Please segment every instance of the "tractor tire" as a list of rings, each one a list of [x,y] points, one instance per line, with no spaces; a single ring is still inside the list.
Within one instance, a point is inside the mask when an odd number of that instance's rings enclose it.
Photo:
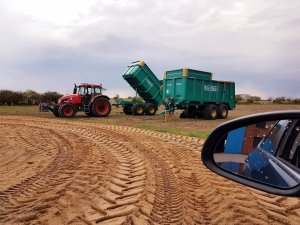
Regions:
[[[127,115],[132,115],[132,108],[133,108],[132,104],[124,104],[123,107],[123,112]]]
[[[58,105],[55,105],[53,108],[52,113],[53,113],[55,117],[59,117],[60,116],[59,113],[59,109]]]
[[[148,115],[155,115],[157,110],[157,106],[155,104],[151,103],[147,103],[145,107],[145,113]]]
[[[103,98],[97,98],[92,104],[92,108],[91,106],[92,111],[91,111],[94,116],[101,117],[105,117],[109,115],[111,111],[111,105],[109,101],[107,99]]]
[[[218,115],[218,109],[216,105],[214,104],[210,104],[206,106],[204,110],[204,118],[209,120],[213,120],[217,119]]]
[[[223,104],[220,104],[218,107],[218,118],[222,119],[226,119],[228,115],[228,109],[227,105]]]
[[[143,116],[141,115],[143,115],[145,110],[144,109],[144,105],[139,103],[135,104],[134,104],[132,109],[133,113],[133,115]]]
[[[75,116],[76,112],[76,108],[73,104],[67,103],[63,104],[59,109],[59,115],[64,118],[73,118]]]

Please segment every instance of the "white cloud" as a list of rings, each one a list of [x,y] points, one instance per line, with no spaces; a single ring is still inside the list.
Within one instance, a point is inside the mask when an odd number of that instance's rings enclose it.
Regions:
[[[295,0],[281,1],[277,0],[269,1],[249,0],[237,1],[216,0],[190,1],[152,0],[141,1],[135,0],[108,0],[104,1],[90,0],[29,0],[25,1],[9,0],[0,0],[0,79],[0,88],[18,89],[35,88],[42,91],[51,89],[60,90],[64,93],[71,89],[73,82],[89,81],[103,83],[108,89],[126,93],[129,88],[128,84],[121,78],[121,74],[132,60],[144,59],[161,80],[164,69],[168,70],[186,67],[214,72],[216,79],[237,81],[237,90],[255,90],[263,95],[275,97],[279,94],[298,98],[299,92],[296,92],[300,68],[298,61],[300,56],[300,15],[300,3]],[[265,87],[265,81],[271,81],[273,87],[280,87],[280,93]],[[20,83],[13,80],[24,80]]]

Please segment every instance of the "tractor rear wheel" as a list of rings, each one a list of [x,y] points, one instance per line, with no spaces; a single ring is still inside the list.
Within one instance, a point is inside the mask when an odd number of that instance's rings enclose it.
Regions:
[[[133,104],[132,112],[133,110],[133,115],[137,115],[140,116],[144,114],[144,106],[145,105],[138,103],[134,105]]]
[[[228,107],[224,104],[220,104],[218,107],[218,118],[224,119],[227,118],[228,114]]]
[[[59,109],[59,113],[61,116],[62,117],[67,118],[71,118],[75,116],[76,112],[76,108],[73,104],[67,103],[63,104]]]
[[[95,116],[101,117],[105,117],[109,115],[111,111],[111,106],[110,101],[104,98],[98,98],[93,102],[92,109],[92,114]]]
[[[215,120],[218,116],[218,110],[217,106],[213,104],[210,104],[206,106],[204,110],[204,118],[206,119]]]
[[[132,108],[133,108],[132,104],[124,104],[123,107],[123,112],[127,115],[132,115]]]
[[[145,107],[145,113],[148,115],[155,115],[155,114],[157,110],[157,108],[155,104],[151,103],[147,103]]]

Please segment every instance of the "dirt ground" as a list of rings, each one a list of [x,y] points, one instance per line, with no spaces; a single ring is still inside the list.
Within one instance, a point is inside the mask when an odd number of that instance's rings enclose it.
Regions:
[[[18,116],[0,115],[0,224],[69,224],[76,225],[105,224],[109,225],[126,224],[142,225],[147,224],[300,224],[300,198],[290,198],[275,196],[250,189],[227,180],[210,172],[202,163],[200,159],[201,148],[204,140],[195,138],[144,130],[138,128],[108,124],[78,122],[74,120],[67,120],[29,116]]]

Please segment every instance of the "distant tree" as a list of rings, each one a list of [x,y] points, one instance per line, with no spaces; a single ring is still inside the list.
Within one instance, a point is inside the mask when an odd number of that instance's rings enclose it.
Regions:
[[[0,104],[3,105],[7,104],[11,104],[11,100],[13,95],[13,91],[7,90],[0,90]]]
[[[57,102],[60,97],[62,97],[62,94],[60,94],[57,92],[51,92],[50,91],[43,93],[41,96],[41,101],[44,102]]]
[[[286,97],[282,96],[283,97],[278,97],[273,100],[273,103],[279,104],[283,104],[286,103]]]
[[[293,103],[296,104],[300,104],[300,98],[295,98],[294,100],[293,98]]]
[[[235,96],[236,102],[239,103],[243,101],[244,100],[242,96],[239,94]]]
[[[116,101],[120,100],[120,95],[118,94],[117,93],[115,97],[112,98]]]
[[[253,101],[257,102],[262,100],[261,99],[259,96],[251,96],[252,100],[253,98]]]
[[[25,103],[28,105],[37,105],[41,100],[41,95],[38,93],[32,90],[25,90],[27,91],[23,92],[24,100],[25,98]]]

